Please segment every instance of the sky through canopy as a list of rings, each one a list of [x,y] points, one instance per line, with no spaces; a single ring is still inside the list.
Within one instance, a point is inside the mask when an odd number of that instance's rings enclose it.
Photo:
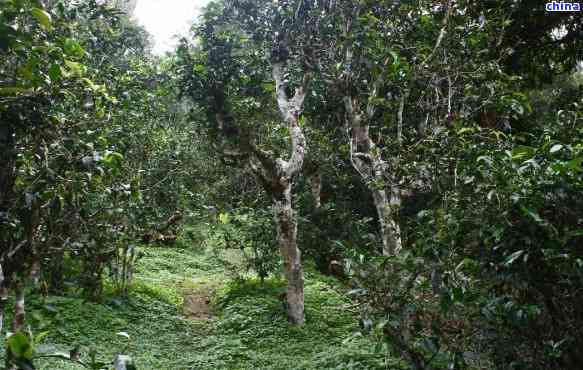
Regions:
[[[155,54],[162,54],[173,49],[176,45],[178,39],[176,35],[185,35],[188,31],[194,19],[200,14],[201,8],[207,4],[210,0],[139,0],[134,15],[140,24],[146,28],[149,33],[153,36],[154,42],[154,46],[153,50]]]

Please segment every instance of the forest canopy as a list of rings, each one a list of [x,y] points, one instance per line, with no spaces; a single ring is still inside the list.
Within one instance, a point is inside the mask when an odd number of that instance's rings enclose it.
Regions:
[[[583,196],[583,23],[579,12],[548,12],[544,2],[519,1],[211,0],[175,49],[162,56],[152,54],[152,36],[130,15],[137,3],[120,1],[7,0],[0,2],[0,335],[5,338],[1,359],[5,369],[418,369],[579,369],[583,360]]]

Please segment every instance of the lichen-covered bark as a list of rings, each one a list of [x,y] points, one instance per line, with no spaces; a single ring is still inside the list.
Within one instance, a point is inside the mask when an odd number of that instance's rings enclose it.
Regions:
[[[14,285],[13,289],[15,293],[15,299],[13,311],[14,314],[11,325],[11,332],[14,333],[22,332],[24,330],[25,316],[25,291],[23,283],[18,282]],[[6,350],[6,354],[5,358],[6,364],[5,368],[8,370],[16,370],[20,369],[13,363],[13,356],[9,348],[7,346]]]
[[[291,192],[294,178],[302,169],[307,148],[305,136],[300,125],[300,118],[306,93],[307,75],[300,87],[296,89],[294,96],[289,98],[286,92],[286,84],[284,80],[284,62],[273,62],[273,76],[276,83],[276,91],[278,106],[282,115],[290,130],[291,142],[291,155],[288,161],[281,159],[276,160],[275,173],[271,173],[271,180],[279,185],[271,189],[273,208],[276,223],[278,243],[284,263],[284,269],[287,282],[287,297],[288,317],[291,323],[301,325],[305,322],[304,305],[304,279],[300,251],[297,246],[297,223],[293,208]]]
[[[314,200],[314,207],[317,209],[321,208],[321,202],[322,180],[322,176],[320,172],[315,172],[309,176],[309,179],[312,196]]]
[[[383,255],[390,256],[398,254],[402,248],[401,233],[400,227],[396,219],[395,214],[400,204],[400,198],[398,192],[395,191],[391,192],[392,201],[388,199],[387,191],[383,189],[373,189],[372,191],[373,199],[379,220],[383,247]]]
[[[25,291],[24,287],[22,283],[17,283],[14,289],[15,295],[14,312],[14,316],[12,321],[12,325],[11,329],[14,334],[23,330],[25,319]]]
[[[220,87],[213,91],[212,104],[211,109],[219,127],[225,128],[230,126],[237,127],[231,132],[239,136],[238,149],[223,150],[222,154],[245,161],[261,185],[271,197],[277,233],[277,241],[284,263],[285,275],[287,279],[287,285],[286,302],[288,310],[288,317],[291,323],[301,325],[305,322],[304,305],[304,280],[301,259],[301,254],[297,246],[297,222],[293,208],[292,193],[293,179],[302,170],[307,149],[306,140],[301,127],[300,120],[308,82],[307,74],[293,95],[289,97],[286,91],[288,86],[284,75],[287,61],[283,59],[272,59],[272,75],[276,85],[276,95],[279,111],[289,130],[291,149],[289,159],[275,158],[268,152],[260,148],[254,143],[252,134],[235,126],[234,122],[228,122],[227,117],[232,118],[228,111],[225,94]]]
[[[344,101],[345,105],[347,130],[350,134],[350,147],[351,163],[371,192],[378,218],[381,234],[383,255],[389,256],[398,254],[402,247],[401,231],[397,218],[397,212],[401,202],[400,190],[392,184],[386,185],[386,179],[389,175],[387,163],[383,159],[379,149],[371,139],[369,133],[368,118],[360,109],[357,98],[345,97]],[[372,116],[373,112],[368,112],[367,116]],[[370,106],[367,110],[371,110]]]
[[[277,237],[278,243],[284,264],[284,271],[287,282],[287,287],[286,296],[288,312],[288,318],[291,323],[298,325],[302,325],[305,321],[304,308],[304,278],[301,257],[301,253],[297,245],[297,224],[296,219],[292,205],[291,188],[291,183],[288,183],[283,192],[273,196],[273,208],[277,231]]]
[[[4,316],[6,304],[8,297],[8,290],[4,283],[6,283],[2,263],[0,263],[0,337],[3,337],[3,332],[2,334],[3,326]]]

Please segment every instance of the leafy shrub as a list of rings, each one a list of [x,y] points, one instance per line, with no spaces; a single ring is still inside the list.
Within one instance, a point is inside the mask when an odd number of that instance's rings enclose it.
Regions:
[[[253,270],[262,281],[272,273],[278,270],[281,265],[276,243],[274,222],[271,213],[263,209],[239,208],[229,213],[220,213],[218,222],[213,229],[214,233],[215,247],[224,251],[237,251],[243,259],[244,265],[233,264],[223,257],[222,262],[229,267],[238,275],[241,267],[247,272]]]

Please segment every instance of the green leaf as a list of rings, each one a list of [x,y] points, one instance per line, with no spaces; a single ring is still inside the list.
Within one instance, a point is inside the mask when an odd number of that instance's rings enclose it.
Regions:
[[[69,60],[65,60],[65,64],[69,69],[70,74],[71,74],[78,77],[82,77],[86,72],[86,67],[82,64],[72,61]]]
[[[399,56],[395,51],[391,50],[389,52],[393,59],[393,66],[397,67],[398,65],[399,67],[400,61]]]
[[[134,201],[139,201],[141,198],[140,186],[140,182],[139,178],[133,178],[130,184],[131,194],[131,196]]]
[[[504,264],[505,266],[509,266],[512,264],[520,257],[524,254],[524,250],[520,250],[518,251],[513,253],[505,260]]]
[[[300,127],[305,127],[306,122],[305,115],[304,117],[303,115],[299,117],[299,121],[298,123]]]
[[[120,332],[116,333],[116,335],[123,337],[129,340],[130,339],[130,335],[126,332]]]
[[[48,30],[52,29],[52,20],[50,14],[43,10],[44,9],[37,8],[33,8],[31,11],[32,14],[39,23],[43,29]]]
[[[27,64],[18,68],[18,74],[24,79],[28,81],[32,81],[34,78],[34,67],[31,63],[27,63]]]
[[[48,72],[50,78],[52,82],[57,82],[61,79],[62,75],[62,71],[60,66],[56,64],[52,64]]]
[[[512,159],[515,160],[522,160],[528,158],[532,158],[536,152],[536,149],[532,147],[523,145],[518,145],[512,152]]]
[[[561,144],[556,144],[552,146],[550,150],[550,153],[555,153],[561,150],[564,146]]]
[[[269,93],[275,92],[276,88],[275,89],[275,84],[271,82],[267,82],[262,84],[262,88],[265,89],[263,90]]]
[[[65,54],[72,57],[81,58],[86,54],[86,52],[76,40],[69,38],[67,38],[64,43],[64,47],[63,47]]]
[[[0,21],[0,51],[6,51],[10,46],[12,42],[12,38],[16,33],[16,31],[11,27],[9,25],[3,24]]]
[[[577,171],[582,171],[583,157],[579,157],[569,161],[566,165],[570,170]]]
[[[470,127],[465,127],[457,131],[457,135],[462,135],[466,133],[472,133],[476,130],[474,128]]]
[[[95,93],[96,93],[103,90],[102,86],[98,85],[97,86],[94,82],[87,78],[83,78],[82,80],[88,87],[90,89]]]
[[[43,339],[47,337],[50,333],[49,331],[45,331],[38,334],[34,337],[34,343],[35,345],[41,343]]]
[[[534,210],[530,208],[524,207],[526,206],[521,206],[520,208],[524,215],[528,216],[536,222],[539,223],[543,223],[544,221],[540,215]]]
[[[227,213],[221,213],[219,216],[219,220],[222,224],[226,224],[229,223],[229,214]]]
[[[23,332],[19,332],[8,337],[7,342],[8,347],[13,357],[20,360],[26,359],[28,360],[32,359],[33,355],[33,349],[32,344],[27,336]]]
[[[103,160],[105,164],[109,166],[111,168],[117,168],[121,167],[124,158],[122,154],[115,152],[106,155]]]

